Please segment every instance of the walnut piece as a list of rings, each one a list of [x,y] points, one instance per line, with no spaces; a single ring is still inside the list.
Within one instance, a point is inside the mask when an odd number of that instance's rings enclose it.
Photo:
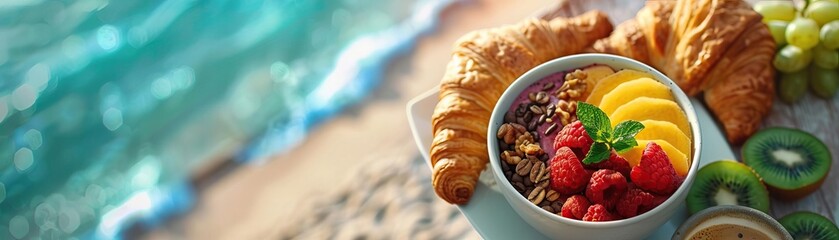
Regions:
[[[558,115],[563,126],[571,123],[577,120],[576,109],[577,111],[577,101],[570,101],[561,100],[557,103],[556,114]]]
[[[562,85],[556,92],[557,97],[562,100],[571,101],[576,101],[581,100],[588,96],[585,96],[587,87],[587,83],[585,80],[587,74],[579,69],[578,69],[570,73],[566,74],[564,83]]]

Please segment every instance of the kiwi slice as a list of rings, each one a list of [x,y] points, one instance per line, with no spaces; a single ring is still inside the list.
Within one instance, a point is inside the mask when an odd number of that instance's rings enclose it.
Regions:
[[[794,129],[777,127],[761,130],[748,139],[743,146],[742,152],[743,162],[760,175],[772,194],[781,199],[791,200],[802,197],[818,189],[826,177],[831,167],[832,159],[828,148],[823,142],[809,133]]]
[[[686,201],[690,214],[694,214],[706,208],[719,205],[739,205],[753,208],[768,214],[769,212],[769,193],[762,183],[759,177],[747,166],[733,160],[723,160],[711,163],[701,168],[697,173],[695,180],[688,194]]]
[[[839,239],[839,228],[832,222],[830,220],[819,214],[807,211],[798,211],[785,216],[778,221],[790,234],[795,239],[811,239],[815,240],[820,239]]]

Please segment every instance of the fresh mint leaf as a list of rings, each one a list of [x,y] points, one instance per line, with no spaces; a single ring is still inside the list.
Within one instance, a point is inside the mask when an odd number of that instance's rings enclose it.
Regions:
[[[597,107],[591,104],[583,102],[577,102],[577,116],[580,121],[591,138],[597,142],[599,140],[608,141],[612,132],[610,121],[607,115]]]
[[[612,146],[617,152],[622,153],[638,145],[636,140],[634,138],[639,132],[645,128],[643,124],[637,121],[632,120],[628,120],[617,124],[614,130],[614,134],[611,140]]]
[[[637,121],[633,120],[626,120],[616,125],[613,136],[615,137],[612,139],[617,141],[621,139],[628,138],[632,138],[645,128],[643,124]]]
[[[621,153],[623,153],[638,145],[637,141],[633,138],[631,137],[629,138],[624,138],[620,140],[613,142],[612,145],[616,152]]]
[[[593,164],[601,162],[606,159],[608,159],[611,153],[609,145],[605,143],[599,142],[595,142],[591,147],[589,151],[586,155],[582,162],[585,164]]]

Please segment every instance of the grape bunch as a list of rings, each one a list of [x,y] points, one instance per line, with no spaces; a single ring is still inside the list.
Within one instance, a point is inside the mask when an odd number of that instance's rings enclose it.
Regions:
[[[839,86],[839,0],[808,0],[802,9],[797,9],[792,1],[765,1],[757,2],[754,6],[754,10],[763,16],[763,21],[768,27],[778,47],[776,54],[773,60],[773,65],[780,75],[779,94],[783,101],[791,103],[798,101],[804,94],[809,86],[813,93],[822,98],[831,99],[836,93]]]

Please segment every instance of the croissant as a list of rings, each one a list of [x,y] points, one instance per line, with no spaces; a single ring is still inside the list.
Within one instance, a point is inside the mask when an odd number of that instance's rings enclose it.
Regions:
[[[466,204],[472,196],[480,174],[488,163],[487,142],[486,136],[490,115],[498,99],[509,85],[518,77],[528,70],[549,60],[562,56],[581,52],[596,40],[607,36],[613,28],[606,15],[598,11],[593,11],[573,18],[558,18],[550,21],[531,19],[514,25],[468,33],[457,41],[453,49],[453,54],[440,85],[439,101],[435,108],[432,120],[433,141],[430,151],[431,162],[433,166],[432,183],[438,196],[450,203],[457,204]]]
[[[684,92],[693,97],[704,92],[703,98],[712,112],[723,125],[728,141],[733,144],[740,144],[758,129],[763,119],[771,111],[774,94],[774,71],[771,64],[775,49],[775,43],[768,29],[761,21],[761,16],[742,0],[682,0],[678,1],[648,1],[635,17],[619,25],[611,35],[594,43],[592,51],[621,55],[641,61],[661,71],[677,83]]]

